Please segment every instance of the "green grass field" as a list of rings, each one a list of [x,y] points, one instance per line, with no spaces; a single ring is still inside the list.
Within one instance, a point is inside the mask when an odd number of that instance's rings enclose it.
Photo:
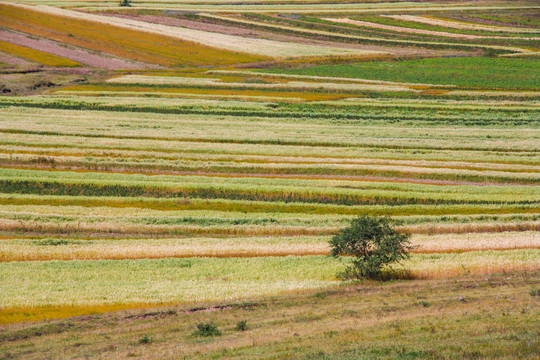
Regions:
[[[0,359],[87,358],[286,359],[538,359],[537,322],[539,313],[540,227],[540,101],[538,5],[531,2],[419,3],[404,2],[316,3],[300,1],[239,3],[190,0],[180,3],[151,0],[125,6],[102,1],[18,1],[0,4],[0,300]],[[412,256],[396,266],[396,277],[387,281],[343,281],[337,276],[352,259],[330,257],[329,241],[356,216],[389,216],[398,232],[411,234]],[[197,324],[214,324],[223,335],[202,338],[193,333]],[[36,54],[50,54],[39,62]]]
[[[361,63],[348,65],[328,65],[290,70],[276,69],[271,72],[279,73],[354,78],[402,82],[453,85],[470,88],[486,89],[539,90],[540,77],[534,69],[540,66],[538,58],[513,59],[503,58],[470,58],[440,58],[402,61]]]

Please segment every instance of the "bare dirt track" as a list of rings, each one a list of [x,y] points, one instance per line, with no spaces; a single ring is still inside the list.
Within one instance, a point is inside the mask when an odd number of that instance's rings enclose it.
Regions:
[[[50,40],[41,38],[39,39],[15,32],[0,30],[0,40],[52,54],[75,61],[88,66],[112,70],[157,68],[154,65],[137,62],[129,61],[118,58],[93,53],[79,48],[67,47]]]

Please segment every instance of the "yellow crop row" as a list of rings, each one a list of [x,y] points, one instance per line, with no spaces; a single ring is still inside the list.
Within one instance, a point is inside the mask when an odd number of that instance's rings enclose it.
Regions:
[[[165,36],[102,24],[97,25],[93,22],[34,11],[4,4],[0,4],[0,26],[38,36],[44,37],[68,44],[103,52],[138,61],[168,66],[189,66],[233,64],[243,62],[249,62],[268,59],[264,57],[221,50],[187,41],[176,40]]]
[[[37,50],[3,41],[0,41],[0,51],[6,52],[16,56],[31,60],[36,62],[47,66],[58,67],[76,67],[81,65],[74,61],[51,54]]]

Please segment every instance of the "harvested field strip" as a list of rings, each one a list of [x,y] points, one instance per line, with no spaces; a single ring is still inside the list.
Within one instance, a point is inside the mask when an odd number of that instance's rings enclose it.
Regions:
[[[420,155],[417,149],[403,149],[398,152],[391,149],[379,149],[375,152],[368,148],[330,148],[302,146],[281,147],[277,145],[221,144],[201,142],[197,143],[156,141],[112,139],[106,137],[89,139],[84,137],[50,135],[46,136],[26,134],[6,134],[0,141],[0,153],[10,155],[10,161],[17,160],[17,154],[34,154],[44,163],[49,162],[46,157],[73,154],[77,151],[88,151],[89,158],[102,156],[137,158],[142,160],[157,158],[167,160],[187,161],[208,159],[214,161],[227,161],[243,163],[326,164],[348,164],[416,166],[431,168],[440,168],[478,170],[489,170],[515,172],[538,172],[535,160],[535,152],[523,153],[497,153],[489,151],[471,151],[433,150]],[[46,146],[48,150],[35,150],[42,147]]]
[[[25,233],[47,236],[74,236],[94,238],[107,238],[140,237],[147,236],[151,237],[192,236],[283,236],[327,235],[335,233],[338,229],[334,228],[295,226],[273,226],[251,225],[217,226],[163,225],[143,225],[121,224],[116,222],[84,223],[70,223],[40,222],[17,220],[10,220],[0,219],[0,230],[7,235]],[[507,224],[500,225],[509,231],[523,229],[520,231],[528,231],[532,229],[540,229],[540,225],[526,223],[522,223],[518,226]],[[452,233],[451,229],[447,228],[445,233]],[[488,231],[487,227],[484,232]]]
[[[34,205],[11,203],[0,205],[0,214],[3,219],[61,224],[65,223],[88,224],[96,224],[107,223],[149,225],[182,225],[211,226],[258,225],[274,227],[279,225],[294,226],[325,227],[336,227],[345,226],[351,219],[353,214],[333,214],[330,207],[326,214],[312,213],[278,212],[271,214],[264,211],[242,211],[225,207],[217,207],[214,201],[215,210],[210,209],[210,203],[205,207],[197,208],[195,198],[192,209],[164,209],[146,208],[107,206],[106,202],[101,205],[85,206],[72,204],[68,206],[59,204],[47,205]],[[464,211],[453,213],[444,212],[438,215],[420,215],[414,212],[407,214],[407,209],[395,209],[394,222],[405,226],[430,224],[434,225],[455,224],[460,226],[465,224],[508,223],[515,223],[519,221],[534,222],[540,220],[540,206],[529,205],[521,208],[509,207],[496,213],[493,208],[485,207],[486,212],[478,214]],[[381,207],[374,206],[366,208],[363,212],[374,212]],[[14,200],[12,196],[6,194],[8,202]],[[192,205],[190,200],[185,199],[186,205]],[[429,211],[430,207],[425,207],[423,211]],[[515,209],[514,213],[509,211]]]
[[[237,76],[245,78],[249,78],[258,77],[274,79],[282,81],[287,81],[290,79],[305,81],[320,82],[331,81],[341,83],[357,83],[374,84],[391,85],[414,86],[437,87],[446,87],[450,89],[454,88],[454,85],[441,85],[437,84],[409,83],[388,81],[368,79],[362,79],[347,77],[342,77],[299,75],[284,73],[283,74],[277,73],[266,73],[255,71],[222,70],[209,70],[204,73],[210,75],[228,75]]]
[[[363,27],[387,30],[406,33],[415,34],[419,34],[437,36],[442,36],[454,38],[459,39],[484,39],[489,37],[475,35],[465,34],[461,34],[449,33],[440,31],[436,31],[417,29],[413,29],[405,27],[381,24],[367,21],[364,21],[346,18],[325,18],[324,20],[342,24],[354,25],[359,27]],[[495,35],[494,38],[498,38]]]
[[[537,156],[536,148],[538,132],[535,128],[525,131],[500,130],[503,139],[484,140],[480,146],[476,140],[481,139],[485,130],[478,133],[448,135],[450,129],[438,128],[430,128],[435,133],[431,136],[421,135],[424,129],[407,128],[407,133],[396,133],[394,128],[386,129],[380,126],[374,127],[371,134],[355,125],[332,128],[331,123],[312,125],[311,130],[304,124],[284,126],[280,129],[269,129],[266,133],[260,129],[269,123],[264,120],[247,122],[242,129],[233,129],[230,123],[225,123],[217,119],[221,126],[212,126],[212,122],[193,121],[189,129],[178,127],[165,136],[158,129],[169,128],[166,124],[150,126],[144,125],[138,128],[147,128],[144,136],[137,132],[137,127],[128,130],[108,132],[93,129],[83,134],[77,131],[76,125],[69,128],[64,120],[62,125],[56,127],[59,131],[28,130],[28,128],[44,128],[37,124],[38,118],[33,119],[21,117],[17,124],[5,122],[6,125],[20,128],[1,128],[0,133],[75,137],[92,139],[97,138],[123,139],[141,141],[150,140],[174,143],[181,142],[197,144],[201,143],[224,144],[302,146],[329,148],[392,149],[400,151],[410,149],[434,151],[480,151]],[[342,135],[341,141],[328,140],[330,134],[337,136]],[[505,138],[513,133],[520,137],[511,142]],[[118,119],[116,127],[122,128],[122,120]],[[228,131],[229,138],[223,138],[223,130]],[[282,137],[277,139],[272,136],[280,132]],[[79,130],[87,130],[84,124]],[[351,132],[344,132],[348,128]]]
[[[255,83],[231,82],[225,82],[220,79],[207,78],[162,76],[134,75],[125,75],[107,80],[107,83],[114,84],[133,84],[138,85],[143,84],[156,85],[195,86],[204,86],[204,88],[221,87],[225,87],[234,89],[238,88],[269,89],[281,89],[286,91],[297,90],[320,90],[344,92],[365,91],[402,91],[413,92],[417,91],[406,86],[394,85],[372,84],[345,84],[325,82],[314,82],[290,81],[282,83],[265,83],[261,84]],[[88,87],[82,87],[83,89]]]
[[[437,3],[391,2],[391,1],[350,3],[338,1],[328,1],[323,4],[303,1],[281,1],[277,3],[273,1],[254,1],[250,0],[242,3],[217,1],[212,0],[202,3],[190,0],[178,2],[152,0],[137,3],[137,9],[146,10],[171,10],[191,12],[203,11],[230,13],[242,13],[246,11],[264,13],[274,13],[278,11],[285,14],[308,13],[353,13],[390,12],[445,11],[476,10],[481,11],[533,9],[538,7],[525,3],[508,5],[504,4],[486,4],[458,3]],[[95,2],[69,1],[65,3],[60,3],[62,7],[81,9],[88,11],[118,10],[124,8],[105,1]],[[24,3],[43,4],[58,6],[58,1],[47,1],[43,2],[39,1],[24,1]]]
[[[459,39],[514,39],[511,37],[506,37],[491,35],[493,36],[487,36],[467,34],[461,34],[438,31],[425,30],[421,29],[417,29],[388,25],[371,22],[356,20],[348,18],[325,18],[324,20],[338,23],[347,24],[363,27],[382,29],[397,32],[404,33],[421,34],[426,35],[447,37]],[[536,40],[540,39],[540,38],[534,38],[530,40]]]
[[[154,304],[159,303],[188,303],[210,301],[216,302],[238,300],[256,296],[273,295],[293,291],[327,287],[338,284],[333,275],[344,266],[340,261],[324,256],[304,256],[300,257],[274,257],[214,259],[206,258],[145,260],[18,262],[0,263],[0,269],[3,276],[0,280],[1,291],[0,300],[6,310],[19,307],[104,305],[130,303]],[[416,254],[405,265],[411,269],[413,274],[422,278],[431,278],[455,276],[467,273],[486,273],[517,270],[537,270],[540,266],[540,249],[524,250],[468,252],[461,254]]]
[[[145,239],[86,240],[65,238],[51,239],[24,239],[0,240],[0,262],[25,261],[74,260],[114,260],[205,257],[215,257],[220,258],[239,257],[288,256],[328,255],[330,250],[328,243],[331,237],[313,237],[297,236],[295,237],[247,237],[221,238]],[[411,241],[415,247],[412,253],[444,253],[492,250],[529,249],[540,248],[540,236],[538,232],[507,232],[501,233],[426,235],[413,235]]]
[[[192,55],[199,44],[200,51],[202,56],[202,49],[206,50],[206,58],[211,60],[215,56],[237,56],[236,62],[241,62],[263,60],[269,58],[282,58],[320,56],[345,56],[384,55],[383,52],[308,45],[281,42],[263,39],[256,39],[222,34],[145,22],[136,20],[92,14],[44,6],[34,7],[18,5],[19,12],[31,12],[45,14],[54,18],[63,18],[73,22],[82,21],[108,27],[117,32],[124,31],[146,36],[167,37],[181,41],[191,45],[188,55]],[[241,54],[252,54],[252,56],[244,55],[244,59]],[[227,53],[223,51],[238,52],[236,53]],[[190,56],[184,59],[189,60]]]
[[[101,183],[82,182],[58,182],[38,180],[0,180],[0,189],[5,193],[52,195],[103,196],[118,196],[135,197],[139,196],[180,198],[189,197],[204,199],[220,199],[258,201],[273,201],[315,203],[343,205],[363,205],[385,204],[390,205],[425,204],[492,204],[509,202],[523,204],[536,203],[528,196],[506,196],[498,200],[491,194],[472,196],[474,195],[459,194],[455,196],[448,196],[425,193],[408,194],[395,191],[341,191],[337,188],[325,191],[318,189],[307,191],[300,188],[286,187],[277,187],[273,189],[249,186],[213,186],[209,188],[203,184],[187,184],[183,186],[165,187],[143,185],[143,184],[124,185],[100,182]]]
[[[0,41],[0,51],[6,52],[10,54],[18,56],[47,66],[58,67],[76,67],[81,65],[77,62],[64,58],[45,52],[37,50],[27,47],[18,45],[3,41]]]
[[[310,156],[278,155],[260,155],[252,154],[240,155],[228,154],[224,152],[217,154],[198,152],[175,153],[174,155],[168,152],[143,150],[126,150],[115,148],[100,149],[99,145],[86,148],[73,146],[68,146],[64,143],[60,144],[38,144],[4,145],[0,142],[0,157],[8,155],[11,161],[19,161],[39,163],[39,161],[46,162],[48,157],[49,162],[55,162],[61,160],[65,157],[72,157],[76,159],[83,157],[88,157],[95,161],[102,158],[107,158],[111,159],[124,158],[126,162],[139,160],[156,161],[162,161],[193,162],[202,161],[210,163],[219,162],[234,164],[249,164],[253,165],[262,164],[305,165],[323,165],[344,166],[348,165],[397,166],[402,168],[415,167],[430,169],[444,169],[484,171],[488,170],[517,173],[540,173],[540,166],[520,164],[479,162],[467,161],[423,160],[394,159],[380,158],[361,158],[329,157],[319,158]]]
[[[372,98],[378,94],[391,95],[399,94],[402,100],[407,97],[415,100],[419,95],[418,91],[430,99],[453,99],[458,100],[469,99],[496,98],[503,100],[516,101],[516,105],[528,101],[540,101],[540,92],[532,91],[492,91],[470,90],[458,90],[454,91],[429,89],[425,90],[403,90],[389,93],[383,90],[352,90],[348,93],[322,89],[302,92],[297,92],[293,89],[288,89],[272,92],[271,88],[242,87],[230,88],[226,86],[210,87],[203,91],[197,87],[176,88],[170,87],[160,87],[156,89],[152,86],[141,87],[135,86],[130,86],[131,89],[120,89],[116,86],[112,87],[108,86],[91,86],[76,86],[52,91],[54,94],[66,96],[92,96],[101,97],[105,96],[116,97],[146,97],[187,99],[192,98],[199,99],[226,100],[247,100],[265,102],[277,101],[291,103],[309,102],[350,101],[354,99]]]
[[[189,66],[212,65],[221,65],[262,60],[266,58],[220,50],[186,41],[175,40],[161,35],[117,27],[112,19],[113,24],[100,24],[98,28],[94,22],[83,19],[90,14],[84,14],[80,19],[68,18],[49,13],[39,12],[37,8],[13,6],[13,4],[0,3],[0,25],[11,29],[73,45],[143,62],[158,64],[168,66],[176,66],[185,65]]]
[[[193,165],[176,163],[168,165],[148,165],[137,163],[131,164],[127,161],[119,162],[99,162],[83,163],[76,161],[67,162],[53,157],[46,158],[40,157],[32,157],[28,162],[20,161],[20,154],[17,161],[8,160],[11,156],[3,158],[0,154],[0,168],[69,171],[84,171],[134,174],[191,176],[193,175],[222,178],[254,178],[279,179],[332,180],[340,180],[370,182],[383,182],[406,183],[437,185],[490,185],[513,186],[520,184],[525,185],[535,185],[540,183],[540,176],[534,172],[529,173],[497,172],[488,171],[478,172],[463,170],[452,171],[444,169],[433,169],[421,168],[385,170],[385,166],[380,165],[366,168],[360,166],[352,169],[340,169],[334,165],[328,168],[320,166],[315,168],[307,167],[297,168],[272,166],[264,167],[256,167],[250,164],[244,166],[232,165],[215,167],[207,163]]]
[[[156,67],[152,65],[136,62],[96,53],[77,47],[67,47],[61,43],[42,38],[35,39],[35,38],[18,33],[0,30],[0,40],[27,47],[59,56],[74,61],[78,63],[101,68],[114,70],[123,69],[142,69]]]
[[[55,233],[103,233],[115,236],[122,233],[131,234],[152,234],[161,236],[168,233],[181,235],[202,233],[230,235],[236,233],[251,235],[259,233],[270,235],[288,234],[290,235],[334,232],[348,223],[350,217],[328,214],[324,216],[312,214],[277,213],[273,215],[253,212],[248,214],[224,210],[216,211],[199,209],[188,211],[173,211],[139,210],[131,208],[122,209],[103,207],[89,209],[85,207],[34,206],[30,209],[26,206],[5,205],[0,207],[1,229],[5,231],[19,231],[23,230]],[[401,224],[404,231],[441,233],[452,232],[463,232],[466,228],[473,232],[508,231],[513,228],[522,231],[537,227],[534,223],[539,221],[538,208],[531,208],[528,213],[516,213],[493,215],[473,215],[417,216],[395,217],[396,221]]]
[[[377,44],[406,45],[440,48],[449,48],[466,49],[475,48],[491,49],[512,54],[529,55],[533,55],[537,54],[537,50],[512,46],[490,45],[485,44],[459,43],[424,41],[396,39],[390,39],[375,37],[345,34],[334,32],[319,30],[315,30],[294,26],[279,25],[267,22],[246,20],[228,16],[223,16],[208,14],[199,14],[199,16],[221,21],[257,27],[280,32],[286,31],[295,34],[309,35],[318,37],[323,36],[329,39],[338,40],[358,41],[369,42]]]
[[[104,187],[114,184],[118,185],[118,191],[127,193],[132,186],[135,190],[138,186],[154,189],[171,190],[172,194],[177,187],[195,188],[199,185],[211,185],[216,186],[216,192],[219,187],[234,189],[240,189],[243,185],[247,191],[252,185],[259,186],[261,191],[269,191],[291,189],[299,190],[308,187],[313,189],[313,195],[319,191],[334,191],[345,194],[373,190],[381,194],[394,192],[408,194],[414,193],[420,195],[439,197],[466,195],[471,201],[477,196],[488,202],[491,196],[498,198],[497,204],[506,202],[514,196],[517,202],[521,197],[528,197],[530,203],[534,203],[539,199],[535,187],[511,186],[445,186],[438,186],[398,183],[361,182],[342,180],[338,181],[316,180],[285,179],[243,178],[215,178],[203,176],[181,176],[130,174],[110,174],[99,172],[43,171],[8,169],[0,169],[0,176],[7,190],[12,183],[13,190],[19,189],[17,182],[26,182],[30,185],[40,187],[39,183],[50,183],[61,188],[65,185],[67,190],[72,186],[80,184],[82,189],[86,186]]]
[[[217,96],[224,96],[230,98],[243,98],[258,97],[264,101],[271,101],[273,98],[282,101],[291,100],[322,101],[342,99],[357,95],[353,92],[345,93],[341,93],[337,91],[327,93],[302,91],[296,90],[287,91],[273,90],[270,88],[259,88],[246,86],[242,88],[228,89],[220,89],[220,87],[206,87],[202,88],[192,87],[180,87],[158,88],[139,86],[111,86],[89,85],[82,85],[63,88],[54,93],[62,95],[83,95],[87,96],[95,94],[100,95],[114,95],[116,94],[121,96],[141,94],[153,94],[166,95],[170,94],[187,95],[199,95],[208,97]]]
[[[256,178],[229,178],[197,176],[184,176],[180,177],[163,175],[112,174],[91,172],[41,171],[1,169],[0,189],[6,193],[53,195],[112,196],[135,197],[139,196],[181,198],[185,197],[226,199],[233,200],[326,203],[344,205],[377,204],[397,205],[416,204],[500,204],[508,203],[523,204],[536,204],[539,200],[535,187],[506,186],[446,186],[385,182],[368,182],[337,180],[272,179]]]
[[[485,101],[446,101],[439,99],[432,100],[410,99],[356,99],[352,102],[349,98],[345,102],[331,101],[308,104],[315,107],[311,110],[294,108],[292,104],[258,103],[252,102],[247,106],[232,106],[224,101],[208,108],[191,104],[179,104],[177,99],[157,99],[130,97],[103,98],[78,96],[75,101],[69,97],[47,96],[49,97],[30,97],[26,98],[4,97],[0,98],[0,106],[4,108],[9,107],[24,107],[26,112],[30,109],[83,110],[140,113],[171,114],[192,114],[250,116],[273,118],[298,118],[329,119],[328,106],[335,106],[341,119],[348,120],[370,118],[356,111],[360,108],[370,111],[384,111],[390,108],[400,111],[445,111],[468,112],[472,119],[464,118],[460,119],[441,117],[432,118],[437,123],[449,123],[463,125],[485,125],[507,123],[514,125],[519,125],[523,122],[538,126],[538,120],[534,117],[538,111],[538,107],[535,102],[517,102]],[[492,110],[494,105],[497,105],[497,112],[506,117],[503,122],[496,116],[479,121],[473,116],[487,110]],[[418,119],[418,116],[383,116],[379,115],[374,118],[391,120],[395,121],[399,119],[407,120]],[[205,105],[216,104],[216,100],[199,100],[185,99],[181,102],[209,102]],[[513,113],[519,116],[508,119],[508,115]],[[428,123],[429,116],[423,119]],[[282,110],[277,113],[276,109]]]
[[[422,31],[426,30],[436,32],[440,32],[461,35],[473,35],[489,37],[500,36],[510,39],[529,39],[532,37],[536,37],[537,34],[533,33],[514,33],[510,32],[502,33],[495,33],[491,31],[487,31],[476,29],[475,30],[469,29],[457,29],[443,26],[433,25],[400,19],[388,16],[375,15],[369,16],[364,15],[360,16],[350,17],[350,19],[364,21],[381,25],[395,26],[396,27]]]
[[[352,147],[381,149],[390,149],[407,150],[405,149],[428,150],[475,151],[488,151],[513,153],[530,154],[535,157],[537,150],[530,150],[530,140],[526,139],[522,144],[511,144],[515,146],[520,145],[524,147],[520,148],[516,148],[512,149],[508,148],[487,146],[481,147],[477,146],[475,147],[439,145],[412,145],[407,144],[397,145],[389,145],[381,144],[380,140],[376,141],[352,144],[344,142],[282,140],[262,139],[223,139],[209,137],[207,138],[188,138],[176,137],[176,138],[157,136],[142,136],[93,134],[67,133],[55,131],[25,130],[21,129],[5,129],[0,129],[0,133],[9,134],[45,135],[88,138],[100,138],[105,137],[113,139],[140,140],[150,140],[174,142],[180,142],[230,144],[251,144],[270,145],[293,146],[326,147]],[[433,139],[428,140],[433,142]]]
[[[428,16],[402,15],[386,15],[389,17],[397,19],[416,22],[445,27],[458,29],[490,31],[495,32],[526,33],[536,33],[540,34],[540,29],[525,28],[519,27],[508,27],[488,25],[477,23],[473,23],[440,18]]]
[[[135,239],[123,240],[70,240],[70,239],[50,241],[46,240],[0,240],[0,262],[19,261],[70,260],[92,260],[153,259],[163,258],[216,257],[220,258],[231,257],[247,257],[305,255],[328,255],[328,244],[323,239],[302,237],[285,239],[281,238],[242,238],[236,237],[233,238],[148,239],[140,240]],[[45,245],[56,242],[64,245]]]
[[[538,10],[534,10],[529,13],[521,13],[514,11],[486,12],[472,12],[469,14],[452,14],[448,13],[444,15],[444,19],[457,21],[482,25],[507,27],[514,28],[533,28],[538,31],[540,25],[540,21],[536,19],[534,14],[538,12]]]
[[[384,215],[403,216],[431,214],[435,216],[452,215],[526,214],[540,214],[540,207],[533,205],[485,205],[481,206],[469,205],[452,205],[440,206],[418,205],[407,205],[391,207],[381,206],[347,206],[323,204],[298,204],[278,202],[267,203],[263,202],[247,202],[226,200],[204,199],[165,199],[143,198],[62,196],[7,194],[0,194],[0,204],[4,206],[8,205],[19,206],[78,206],[86,208],[89,213],[93,207],[98,208],[108,207],[116,209],[127,209],[132,212],[143,211],[137,209],[150,209],[160,211],[212,211],[217,210],[247,214],[256,213],[294,214],[345,215],[356,215],[362,213],[374,215]]]
[[[181,100],[192,99],[233,100],[268,102],[273,101],[292,103],[296,102],[317,101],[330,101],[340,100],[343,96],[335,94],[327,95],[313,94],[306,97],[304,93],[298,93],[299,97],[291,96],[290,93],[285,94],[280,93],[276,96],[269,96],[265,91],[265,95],[253,95],[246,91],[247,95],[231,94],[231,91],[214,91],[211,89],[207,92],[203,92],[186,88],[185,92],[177,91],[170,92],[164,91],[109,91],[63,90],[54,91],[55,94],[63,95],[90,96],[102,97],[106,96],[113,97],[120,97],[129,96],[133,98],[146,98],[151,97],[168,99],[172,98]]]
[[[435,253],[454,252],[484,250],[506,250],[514,248],[540,248],[540,233],[536,232],[505,232],[501,233],[465,233],[457,235],[455,234],[433,235],[413,235],[410,242],[416,247],[411,251],[414,253]]]
[[[0,231],[8,237],[20,237],[21,232],[33,236],[49,237],[64,236],[81,238],[98,239],[133,237],[167,237],[176,236],[180,237],[195,236],[201,237],[230,236],[309,236],[332,235],[338,231],[340,227],[310,226],[285,226],[243,225],[209,226],[174,225],[137,225],[106,221],[87,223],[31,221],[0,219]],[[486,223],[419,225],[398,226],[399,231],[412,234],[449,234],[517,232],[540,231],[540,222],[520,222],[514,223]]]
[[[507,153],[484,150],[442,150],[420,151],[414,148],[407,149],[379,148],[375,151],[368,147],[325,147],[265,145],[259,144],[234,144],[206,142],[195,143],[178,141],[174,142],[151,140],[123,139],[113,139],[106,136],[93,138],[72,136],[5,133],[0,140],[0,153],[13,154],[11,160],[17,160],[17,153],[31,153],[25,149],[39,149],[46,146],[50,151],[44,157],[53,156],[78,151],[87,151],[90,157],[97,157],[101,154],[113,157],[137,157],[148,159],[155,157],[170,160],[201,160],[206,159],[237,162],[306,164],[325,163],[325,159],[334,164],[377,164],[411,166],[424,166],[430,168],[460,168],[472,170],[485,170],[524,172],[537,172],[536,151]],[[516,134],[511,141],[520,135]],[[394,131],[400,131],[397,126]]]

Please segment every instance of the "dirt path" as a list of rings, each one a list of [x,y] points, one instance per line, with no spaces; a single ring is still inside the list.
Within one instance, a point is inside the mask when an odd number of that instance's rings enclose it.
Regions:
[[[154,65],[135,62],[97,54],[81,49],[63,46],[56,42],[46,39],[38,39],[15,32],[0,30],[0,40],[27,47],[52,54],[78,62],[86,65],[110,70],[131,69],[138,69],[157,68]]]

